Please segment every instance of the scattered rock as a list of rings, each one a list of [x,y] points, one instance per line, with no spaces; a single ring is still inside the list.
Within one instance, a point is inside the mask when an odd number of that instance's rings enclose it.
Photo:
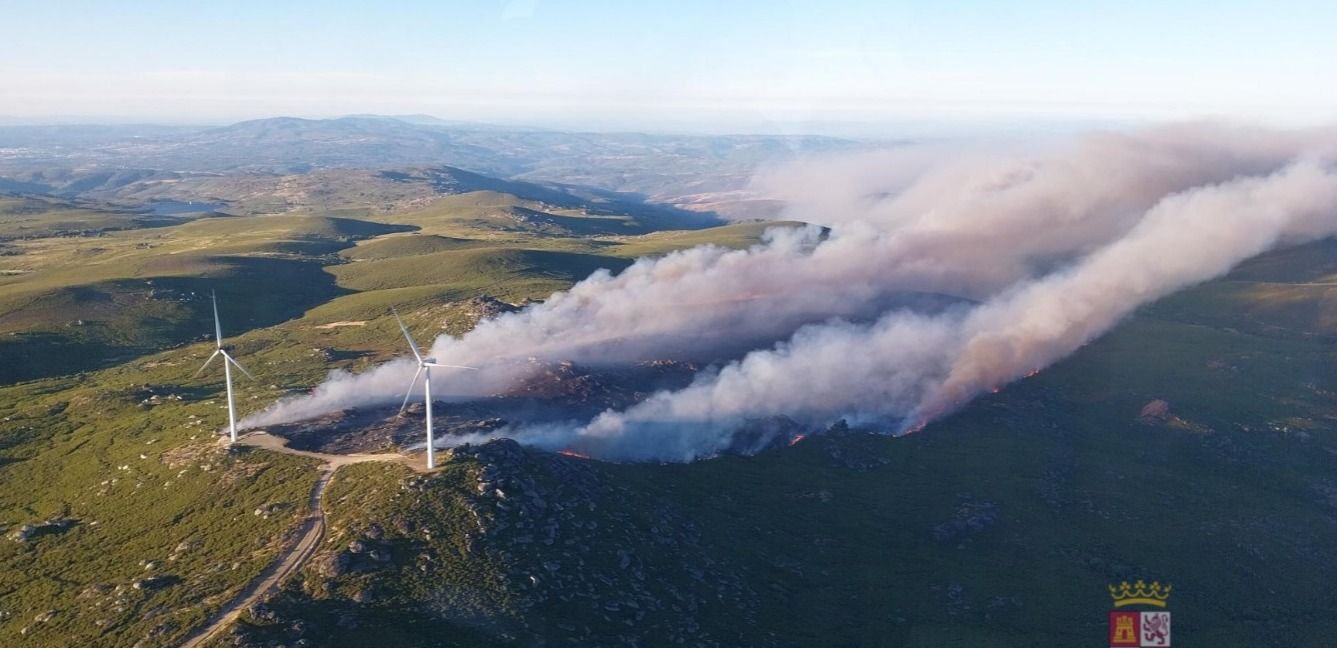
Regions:
[[[175,585],[181,582],[180,578],[168,575],[160,575],[135,580],[132,584],[132,587],[137,590],[151,591],[161,589]]]
[[[58,534],[67,531],[79,522],[75,518],[53,518],[41,523],[24,525],[7,536],[12,540],[19,542],[25,542],[31,539],[44,535]]]
[[[374,602],[379,598],[374,587],[368,586],[357,591],[351,597],[354,602],[361,604],[369,604]]]
[[[996,524],[999,518],[999,510],[997,505],[991,502],[968,502],[959,507],[952,519],[934,527],[931,534],[935,540],[941,542],[949,542],[965,539]]]
[[[1149,402],[1142,408],[1137,419],[1142,423],[1152,425],[1165,422],[1169,418],[1170,407],[1168,401],[1158,399]]]
[[[292,504],[285,502],[270,502],[261,505],[254,510],[253,514],[267,519],[269,517],[284,510],[292,508]]]
[[[459,305],[466,317],[476,323],[482,320],[494,318],[502,314],[519,311],[520,307],[500,300],[490,295],[485,294],[465,301]]]
[[[327,578],[336,578],[343,575],[349,571],[352,556],[349,553],[340,551],[324,555],[316,559],[315,564],[318,573]]]
[[[262,623],[274,623],[278,621],[278,616],[275,611],[263,602],[257,602],[249,608],[248,612],[253,619]]]

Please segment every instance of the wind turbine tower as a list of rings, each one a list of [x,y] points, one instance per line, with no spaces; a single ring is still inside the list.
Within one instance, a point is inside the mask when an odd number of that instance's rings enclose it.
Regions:
[[[407,328],[398,315],[397,311],[392,308],[392,312],[401,329],[418,364],[417,370],[406,392],[399,414],[401,417],[419,377],[423,376],[425,408],[426,434],[426,468],[431,469],[435,468],[434,450],[433,419],[430,372],[431,367],[444,367],[471,370],[476,370],[475,367],[437,363],[434,358],[424,358],[420,352]]]
[[[212,294],[215,329],[216,350],[197,371],[192,378],[197,377],[208,367],[215,357],[222,356],[225,376],[230,437],[230,443],[235,443],[237,439],[235,408],[231,373],[230,368],[234,366],[253,381],[254,377],[229,355],[223,346],[221,328],[218,312],[216,293]]]

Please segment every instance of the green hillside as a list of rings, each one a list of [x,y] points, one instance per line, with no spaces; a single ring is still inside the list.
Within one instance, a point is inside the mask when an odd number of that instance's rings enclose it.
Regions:
[[[616,269],[629,263],[625,258],[588,253],[624,243],[496,232],[498,240],[452,239],[424,232],[432,223],[302,215],[209,217],[151,226],[95,209],[20,199],[26,235],[5,242],[11,252],[0,259],[0,526],[0,548],[0,637],[30,645],[173,646],[264,568],[304,514],[314,474],[307,461],[255,450],[225,451],[214,440],[224,420],[221,375],[192,376],[212,347],[209,292],[218,291],[227,341],[257,380],[238,381],[238,409],[244,414],[320,381],[332,366],[363,367],[402,352],[389,306],[400,306],[410,324],[421,331],[440,321],[460,333],[475,321],[463,301],[482,294],[514,299],[541,298],[601,267]]]
[[[152,364],[131,371],[115,370],[92,379],[43,381],[0,391],[0,524],[6,537],[0,544],[0,587],[4,600],[0,634],[7,644],[67,645],[129,645],[144,637],[149,645],[171,645],[172,638],[201,622],[212,608],[257,575],[269,563],[305,507],[313,475],[307,462],[290,457],[227,451],[211,441],[219,414],[218,381],[210,378],[189,385],[178,377],[186,368]],[[173,374],[171,383],[140,381],[160,379],[163,371]]]
[[[542,297],[582,279],[598,269],[620,270],[631,262],[622,258],[557,251],[508,248],[475,248],[416,255],[408,257],[360,262],[336,267],[333,272],[341,286],[361,291],[445,284],[456,285],[478,293],[527,292],[534,297]]]
[[[486,243],[474,240],[413,232],[402,236],[386,236],[360,243],[354,247],[341,252],[341,256],[355,260],[391,259],[487,245]]]
[[[1337,244],[1323,242],[1256,258],[1229,276],[1160,301],[1070,358],[905,438],[839,429],[754,457],[730,457],[684,465],[606,464],[494,444],[458,452],[440,473],[424,476],[385,463],[345,467],[326,493],[329,538],[296,580],[217,643],[428,646],[553,645],[960,646],[1074,646],[1102,641],[1110,582],[1140,578],[1173,582],[1176,629],[1201,645],[1318,645],[1337,632],[1331,588],[1337,565],[1325,549],[1337,542],[1337,449],[1331,431],[1337,392],[1331,343]],[[0,407],[0,534],[0,619],[4,645],[173,646],[266,566],[304,513],[315,472],[306,460],[259,450],[225,451],[214,439],[225,419],[220,375],[191,376],[211,350],[208,292],[218,290],[228,342],[257,380],[236,383],[242,415],[319,383],[334,366],[359,370],[404,352],[389,307],[398,306],[415,333],[463,332],[476,321],[476,298],[539,299],[601,267],[616,271],[635,257],[706,243],[742,248],[760,239],[762,224],[636,234],[518,229],[478,220],[506,198],[462,195],[476,204],[438,204],[418,212],[196,218],[169,224],[10,239],[0,265]],[[77,217],[100,223],[95,209]]]
[[[0,258],[0,384],[97,367],[199,338],[212,329],[209,293],[214,290],[229,308],[228,330],[267,326],[292,318],[342,292],[324,267],[338,258],[331,255],[359,239],[403,230],[407,228],[347,219],[307,216],[207,218],[170,226],[103,232],[96,236],[63,236],[30,239],[14,243],[20,253]],[[65,212],[54,212],[52,218],[67,219]]]
[[[421,210],[383,214],[354,210],[339,216],[304,214],[237,216],[195,214],[174,219],[148,217],[133,211],[106,211],[48,199],[10,197],[0,203],[0,353],[0,384],[97,368],[198,339],[211,330],[208,294],[215,290],[227,308],[226,331],[272,326],[295,318],[342,295],[360,295],[359,299],[332,305],[334,311],[346,305],[355,319],[377,316],[398,302],[421,307],[440,300],[458,301],[482,294],[516,302],[543,298],[601,268],[616,271],[629,264],[627,257],[685,247],[709,240],[735,245],[760,236],[760,227],[741,231],[735,226],[695,230],[679,242],[644,233],[669,222],[660,208],[637,207],[632,215],[614,213],[617,202],[584,202],[573,195],[536,185],[495,181],[454,169],[451,181],[463,178],[472,186],[521,187],[528,198],[487,189],[450,195]],[[687,219],[681,224],[698,228],[697,220]]]

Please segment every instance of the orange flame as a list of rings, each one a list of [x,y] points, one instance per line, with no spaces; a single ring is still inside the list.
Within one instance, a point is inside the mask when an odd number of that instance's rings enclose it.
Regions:
[[[565,456],[588,460],[592,458],[589,455],[583,454],[570,449],[558,450],[558,454]]]
[[[939,416],[943,415],[946,409],[940,406],[936,406],[926,411],[921,412],[916,424],[906,429],[902,434],[912,434],[923,430],[931,421],[936,420]]]
[[[791,439],[787,445],[791,447],[802,441],[806,438],[807,434],[799,434]]]

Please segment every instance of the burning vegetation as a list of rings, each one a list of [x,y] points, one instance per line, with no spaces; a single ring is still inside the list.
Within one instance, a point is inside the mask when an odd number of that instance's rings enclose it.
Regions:
[[[465,437],[492,434],[509,426],[564,422],[591,417],[604,410],[631,406],[655,391],[683,387],[700,367],[692,363],[673,361],[651,361],[628,367],[583,367],[571,362],[543,363],[530,361],[542,365],[527,379],[506,392],[483,398],[459,400],[446,393],[434,399],[434,423],[440,438]],[[399,451],[421,446],[425,408],[420,399],[409,403],[402,413],[393,405],[348,408],[310,419],[267,427],[270,433],[287,438],[294,449],[336,453]],[[583,458],[589,456],[569,449],[561,454]],[[759,431],[754,436],[758,439],[772,436]]]

